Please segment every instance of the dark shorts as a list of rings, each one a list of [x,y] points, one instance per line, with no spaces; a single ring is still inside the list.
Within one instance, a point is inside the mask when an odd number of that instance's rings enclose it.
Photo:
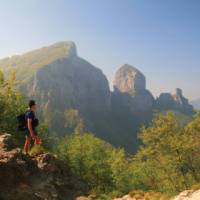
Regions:
[[[28,130],[25,131],[25,136],[27,137],[31,137],[30,131]],[[37,136],[38,135],[36,130],[33,130],[35,136]]]

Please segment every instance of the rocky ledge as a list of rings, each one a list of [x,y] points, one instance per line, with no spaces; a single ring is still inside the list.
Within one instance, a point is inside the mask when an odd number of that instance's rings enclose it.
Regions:
[[[43,154],[32,157],[22,154],[21,149],[16,147],[12,139],[11,135],[7,134],[0,134],[0,200],[63,200],[73,200],[77,197],[84,194],[87,190],[87,186],[78,178],[72,175],[66,163],[56,158],[55,156],[48,153]]]
[[[147,194],[140,192],[131,192],[131,193],[120,198],[115,198],[112,200],[147,200],[151,199],[164,200],[200,200],[200,190],[195,190],[197,191],[191,190],[186,190],[175,197],[169,198],[168,198],[164,196],[159,193],[145,193]]]

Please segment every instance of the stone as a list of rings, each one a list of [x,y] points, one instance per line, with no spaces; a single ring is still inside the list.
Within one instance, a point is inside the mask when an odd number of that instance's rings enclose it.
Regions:
[[[200,198],[200,190],[195,191],[191,190],[188,190],[184,191],[174,198],[170,199],[173,200],[199,200]]]
[[[5,134],[0,134],[0,150],[4,149],[7,150],[11,149],[15,147],[16,147],[16,145],[11,135],[9,134],[7,134],[3,133]]]

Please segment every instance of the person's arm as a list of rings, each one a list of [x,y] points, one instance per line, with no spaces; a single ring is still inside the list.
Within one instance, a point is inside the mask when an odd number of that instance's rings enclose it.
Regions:
[[[32,119],[30,118],[29,117],[27,121],[28,124],[28,128],[30,132],[31,137],[35,138],[34,137],[34,134],[32,126]]]

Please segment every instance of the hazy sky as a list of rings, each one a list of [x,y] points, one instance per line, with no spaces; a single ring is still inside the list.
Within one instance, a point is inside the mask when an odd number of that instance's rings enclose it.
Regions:
[[[118,67],[125,63],[133,65],[139,69],[146,75],[147,81],[147,87],[152,91],[155,96],[162,92],[172,92],[177,87],[182,88],[185,95],[191,99],[200,98],[200,92],[199,88],[200,82],[200,0],[0,0],[0,58],[25,52],[29,50],[60,41],[71,40],[76,43],[79,55],[98,67],[102,69],[111,82]]]

